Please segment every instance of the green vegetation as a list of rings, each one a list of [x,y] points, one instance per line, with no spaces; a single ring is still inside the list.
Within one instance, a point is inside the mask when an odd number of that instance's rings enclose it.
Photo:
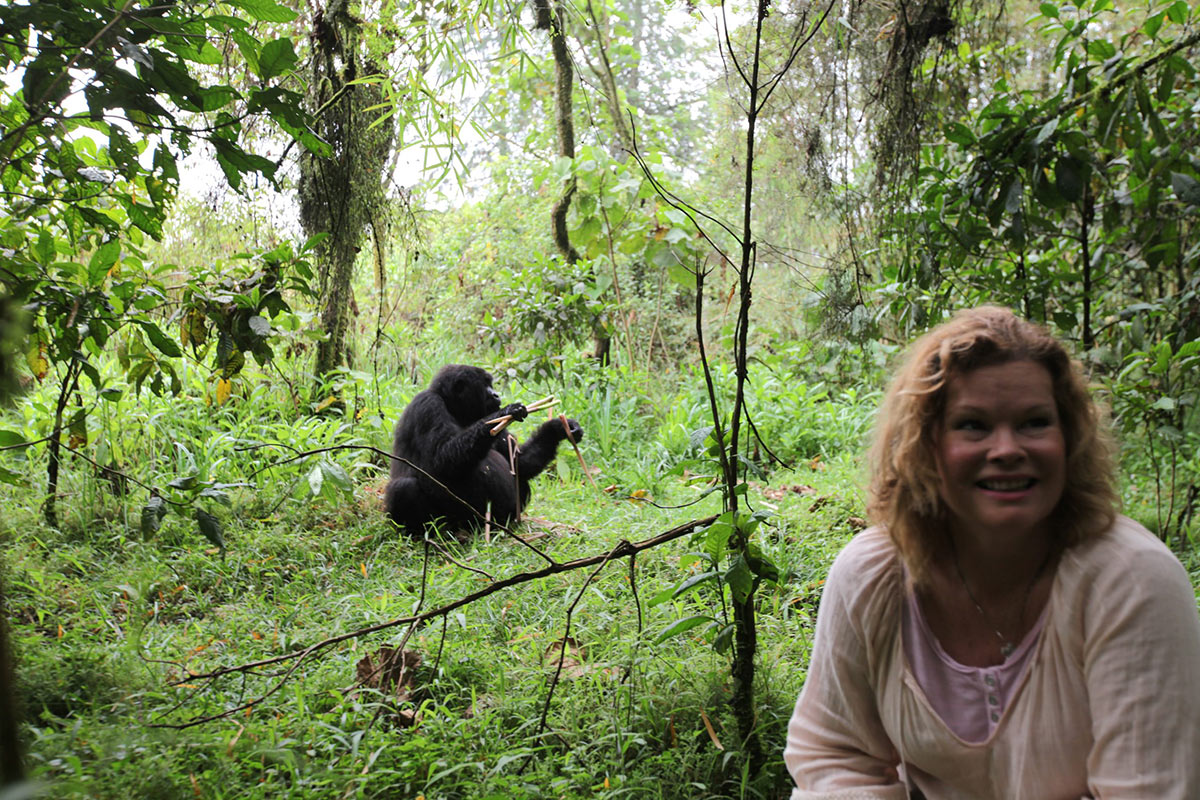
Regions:
[[[0,508],[0,571],[27,792],[62,798],[382,798],[781,797],[788,787],[779,749],[804,672],[823,578],[836,553],[865,522],[860,459],[891,359],[908,338],[965,303],[1009,303],[1071,341],[1115,417],[1125,510],[1173,546],[1200,587],[1200,319],[1197,16],[1183,0],[1118,7],[1112,3],[850,5],[847,12],[784,2],[732,8],[712,39],[721,8],[644,1],[536,2],[532,5],[326,2],[312,19],[275,0],[209,4],[78,1],[10,5],[0,26]],[[522,545],[502,532],[416,543],[391,528],[379,509],[392,424],[440,365],[458,361],[490,368],[507,403],[551,395],[585,430],[580,462],[567,447],[535,485]],[[398,624],[307,652],[316,643],[449,605],[514,576],[605,554],[713,515],[720,520],[630,556],[517,583],[414,626]],[[398,685],[371,675],[387,647],[417,659]],[[393,169],[417,152],[426,168],[418,178]],[[197,188],[210,171],[237,190]]]
[[[738,742],[727,707],[728,661],[705,644],[706,628],[658,643],[659,634],[676,620],[698,614],[723,616],[714,581],[672,599],[672,590],[702,567],[689,536],[638,557],[633,593],[627,561],[610,565],[584,589],[586,570],[548,578],[500,592],[417,630],[407,646],[424,657],[406,702],[354,687],[357,659],[399,639],[400,629],[344,643],[302,665],[284,688],[253,712],[182,731],[153,727],[220,712],[266,690],[275,679],[225,678],[203,692],[186,675],[294,650],[332,636],[456,600],[497,579],[544,566],[540,558],[495,532],[491,542],[445,540],[426,566],[424,548],[389,529],[378,510],[379,459],[368,452],[342,451],[324,456],[354,478],[355,502],[312,495],[309,460],[251,474],[283,453],[254,445],[281,441],[299,449],[356,443],[383,446],[388,435],[373,410],[356,424],[339,415],[297,421],[286,395],[264,375],[262,388],[214,413],[197,380],[181,398],[122,397],[96,417],[120,428],[125,458],[140,479],[159,486],[192,467],[201,483],[219,474],[230,487],[230,508],[212,503],[226,530],[224,555],[174,513],[148,538],[138,526],[137,509],[86,463],[73,463],[63,493],[61,528],[49,530],[39,518],[35,491],[14,486],[6,493],[5,582],[18,657],[17,698],[28,721],[26,744],[34,779],[52,781],[58,797],[175,797],[199,785],[205,797],[352,796],[501,797],[738,795],[726,768]],[[557,561],[604,553],[623,539],[638,541],[719,509],[717,494],[682,510],[710,480],[682,468],[698,455],[690,433],[704,420],[693,377],[669,387],[645,377],[610,376],[598,394],[584,380],[506,387],[507,396],[531,397],[552,390],[589,433],[584,451],[598,488],[591,488],[568,452],[538,484],[525,534]],[[760,595],[763,693],[760,717],[766,741],[777,744],[801,679],[821,575],[862,514],[853,458],[872,409],[871,397],[824,398],[812,385],[771,382],[758,402],[805,412],[762,420],[799,464],[794,473],[750,489],[754,508],[778,510],[757,540],[786,576]],[[394,416],[417,386],[391,377],[362,387],[363,407]],[[572,618],[568,652],[540,746],[537,724],[556,662],[567,608],[583,592]],[[769,794],[782,785],[778,753],[772,753],[768,774],[745,778],[750,794]],[[47,400],[35,392],[22,400],[31,412]],[[37,465],[30,459],[20,471],[35,486]],[[567,375],[587,375],[588,365],[572,364]],[[418,714],[413,728],[401,722],[405,710]]]

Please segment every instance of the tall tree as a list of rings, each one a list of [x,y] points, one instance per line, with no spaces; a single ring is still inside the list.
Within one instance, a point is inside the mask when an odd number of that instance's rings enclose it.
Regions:
[[[535,28],[548,31],[555,69],[555,96],[554,114],[558,157],[571,160],[575,158],[575,133],[573,113],[574,72],[566,35],[566,6],[562,0],[534,0]],[[579,254],[571,244],[567,221],[572,199],[576,191],[577,181],[573,174],[565,182],[562,192],[551,208],[551,226],[554,243],[565,262],[572,265],[580,260]],[[593,332],[593,357],[602,364],[607,365],[610,357],[611,337],[601,322],[597,322]]]
[[[319,290],[323,305],[319,316],[326,337],[318,346],[314,371],[319,380],[348,362],[348,343],[346,335],[353,303],[352,280],[357,254],[368,226],[375,231],[376,259],[381,261],[387,184],[386,171],[395,131],[390,121],[377,125],[384,97],[382,64],[368,49],[363,23],[351,13],[348,0],[331,0],[314,17],[312,38],[313,50],[309,71],[309,105],[317,119],[317,129],[333,150],[327,158],[310,153],[302,154],[299,190],[301,219],[308,235],[327,234],[319,245]]]

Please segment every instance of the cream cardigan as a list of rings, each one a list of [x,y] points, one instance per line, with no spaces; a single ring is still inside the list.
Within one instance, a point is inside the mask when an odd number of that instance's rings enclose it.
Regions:
[[[1134,521],[1120,516],[1113,527],[1097,539],[1067,550],[1060,559],[1049,600],[1047,618],[1032,660],[995,732],[985,743],[965,744],[938,718],[909,669],[901,645],[902,570],[898,552],[884,530],[875,528],[856,536],[836,559],[824,588],[809,671],[788,728],[784,759],[797,785],[791,800],[903,800],[909,792],[895,776],[898,768],[931,800],[1064,800],[1068,799],[1193,800],[1200,797],[1200,619],[1195,592],[1179,562],[1161,542]]]

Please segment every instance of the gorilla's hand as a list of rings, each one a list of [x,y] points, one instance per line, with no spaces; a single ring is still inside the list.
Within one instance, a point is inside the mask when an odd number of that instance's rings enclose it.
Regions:
[[[521,403],[513,403],[503,408],[499,411],[498,416],[511,416],[513,420],[519,422],[525,420],[528,415],[528,411],[525,405]]]
[[[571,440],[577,443],[581,441],[583,437],[583,430],[579,423],[574,419],[567,418],[566,423],[566,431],[562,431],[566,439],[566,432],[569,431]]]

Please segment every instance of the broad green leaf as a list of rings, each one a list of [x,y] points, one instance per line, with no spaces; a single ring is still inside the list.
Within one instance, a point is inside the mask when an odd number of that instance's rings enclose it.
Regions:
[[[207,487],[199,493],[198,497],[205,497],[213,499],[228,507],[232,507],[232,501],[228,494],[224,491],[213,487]]]
[[[91,254],[91,258],[88,262],[88,281],[92,286],[100,283],[121,253],[121,244],[120,240],[113,239],[96,248],[96,252]]]
[[[1157,399],[1151,406],[1151,408],[1168,412],[1173,412],[1178,408],[1179,404],[1175,397],[1165,396]]]
[[[1043,143],[1055,133],[1058,123],[1058,119],[1056,118],[1045,123],[1039,131],[1035,138],[1034,142],[1039,145]]]
[[[222,526],[218,518],[200,508],[195,508],[195,518],[201,533],[207,540],[219,548],[224,551],[225,547]]]
[[[161,496],[155,494],[151,496],[141,510],[140,517],[140,529],[144,538],[148,538],[159,531],[162,520],[168,512],[167,504]]]
[[[258,66],[258,74],[265,80],[269,80],[293,69],[297,61],[297,55],[294,51],[292,41],[288,38],[280,38],[267,43],[263,46],[259,55]]]
[[[200,110],[208,112],[214,111],[224,108],[237,99],[238,94],[232,87],[222,85],[198,89],[197,94],[198,105]]]
[[[710,616],[704,615],[694,615],[675,621],[660,633],[653,642],[657,644],[687,632],[701,625],[716,623],[716,619]]]
[[[1200,182],[1191,176],[1176,172],[1171,172],[1171,185],[1176,195],[1183,203],[1193,206],[1200,206]]]
[[[21,487],[27,486],[28,482],[18,473],[0,466],[0,483]]]
[[[248,319],[248,326],[255,335],[261,337],[266,337],[270,335],[271,328],[270,323],[265,317],[258,315],[254,315]]]
[[[677,261],[673,260],[667,267],[668,275],[673,282],[685,288],[694,290],[696,287],[696,273],[691,269]]]
[[[1168,18],[1173,22],[1177,24],[1183,24],[1186,22],[1189,10],[1189,4],[1183,0],[1178,0],[1174,3],[1166,11]]]
[[[223,379],[228,380],[240,373],[245,364],[245,354],[239,349],[234,349],[229,353],[228,357],[221,366],[222,371],[221,376]]]
[[[1045,17],[1057,19],[1059,16],[1059,9],[1057,5],[1046,2],[1040,4],[1039,8],[1041,12]]]
[[[719,574],[715,571],[707,571],[689,577],[682,581],[673,591],[671,597],[676,598],[688,592],[702,584],[716,579]]]
[[[654,595],[647,601],[647,607],[655,607],[672,599],[674,594],[675,587],[669,586]]]
[[[946,126],[945,133],[947,140],[964,147],[969,147],[974,145],[977,140],[972,130],[961,123],[957,122],[953,122]]]
[[[162,211],[158,209],[144,206],[132,202],[126,207],[129,219],[136,227],[156,239],[160,239],[162,235]]]
[[[353,496],[353,483],[346,472],[340,465],[327,461],[323,461],[319,464],[323,477],[325,486],[331,486],[344,495],[351,497]]]
[[[140,321],[141,326],[154,346],[165,355],[172,358],[177,358],[182,356],[182,350],[176,342],[161,331],[156,324],[148,321]]]
[[[726,654],[732,645],[733,641],[733,637],[736,630],[736,624],[730,623],[723,627],[714,638],[713,647],[718,653]]]
[[[318,463],[308,472],[307,480],[311,494],[315,497],[319,497],[321,495],[324,482],[324,472]]]
[[[1059,311],[1054,314],[1055,323],[1063,332],[1073,332],[1077,326],[1078,322],[1074,314],[1064,311]]]
[[[1143,30],[1150,39],[1154,39],[1163,24],[1164,12],[1160,12],[1147,18],[1142,24]]]
[[[1159,78],[1159,82],[1156,91],[1156,96],[1159,102],[1165,104],[1170,100],[1176,83],[1177,72],[1169,63],[1164,68]]]
[[[48,266],[55,260],[56,254],[56,243],[52,234],[46,230],[42,230],[35,241],[32,246],[32,252],[35,259],[44,266]]]
[[[0,448],[12,447],[25,444],[27,441],[24,436],[14,431],[4,429],[0,429]]]
[[[753,590],[754,576],[745,559],[740,554],[733,562],[725,574],[725,580],[730,588],[735,600],[740,603],[747,602]]]
[[[187,491],[194,488],[198,480],[198,476],[194,474],[177,478],[168,483],[168,487],[179,490]]]
[[[1079,160],[1070,156],[1064,156],[1059,158],[1055,166],[1055,179],[1059,194],[1069,202],[1078,202],[1083,192],[1083,166]]]
[[[1008,214],[1016,214],[1021,208],[1024,195],[1023,186],[1019,176],[1014,178],[1007,188],[1005,199],[1005,209]]]
[[[295,20],[298,15],[289,9],[270,0],[230,0],[230,5],[244,9],[256,20],[265,22],[286,23]]]

